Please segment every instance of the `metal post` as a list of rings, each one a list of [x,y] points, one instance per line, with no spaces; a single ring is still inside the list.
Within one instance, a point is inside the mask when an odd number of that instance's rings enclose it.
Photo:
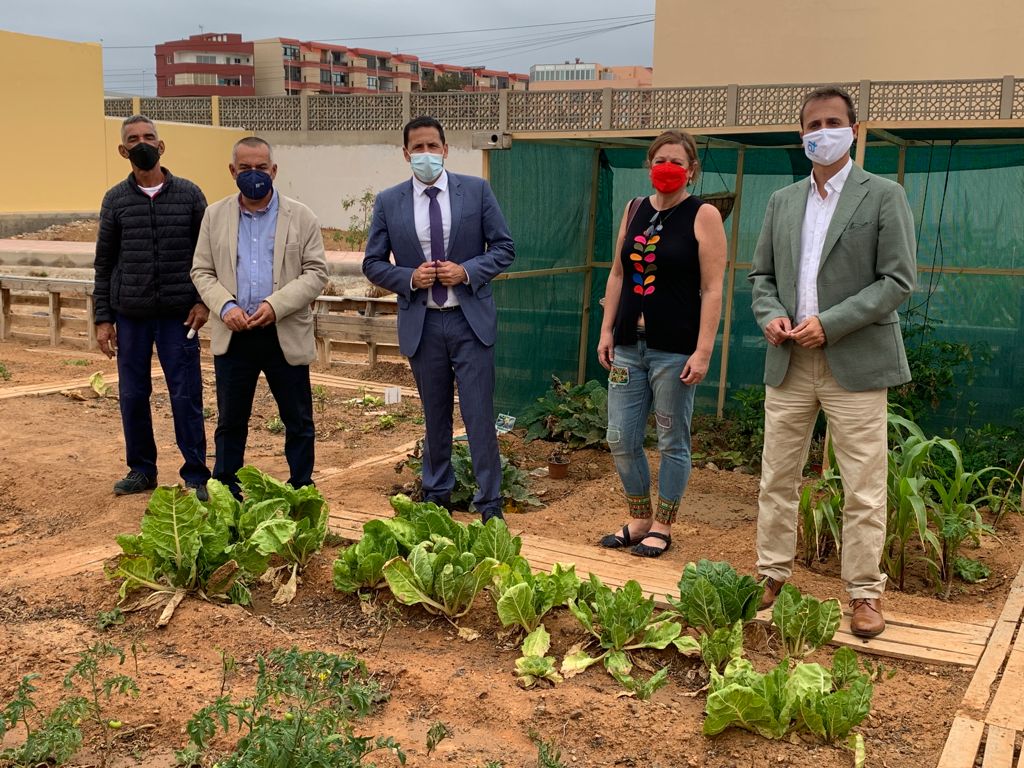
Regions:
[[[590,210],[587,235],[586,264],[582,300],[582,308],[577,377],[577,383],[581,384],[585,381],[587,362],[589,351],[589,325],[591,309],[591,298],[593,290],[594,260],[594,247],[596,239],[596,227],[598,187],[600,168],[600,149],[595,149],[593,153],[593,159],[591,183]],[[605,93],[610,93],[610,89],[605,89]]]

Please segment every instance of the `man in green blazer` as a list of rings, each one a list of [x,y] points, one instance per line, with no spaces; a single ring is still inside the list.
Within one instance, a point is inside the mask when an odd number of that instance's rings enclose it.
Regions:
[[[916,281],[916,252],[913,218],[902,186],[864,171],[851,161],[850,148],[858,130],[852,98],[840,88],[817,88],[805,98],[800,112],[800,136],[813,167],[812,176],[775,192],[770,199],[750,271],[753,313],[768,342],[765,369],[765,428],[757,537],[758,571],[766,579],[762,607],[770,606],[791,573],[796,545],[799,485],[817,415],[824,408],[844,488],[842,578],[851,599],[853,633],[870,638],[885,630],[880,601],[886,580],[879,567],[886,532],[887,388],[911,380],[896,310],[910,296]]]

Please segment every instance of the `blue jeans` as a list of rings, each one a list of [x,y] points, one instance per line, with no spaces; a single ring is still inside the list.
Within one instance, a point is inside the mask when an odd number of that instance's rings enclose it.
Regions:
[[[155,346],[169,393],[176,441],[184,461],[179,471],[186,484],[204,484],[211,475],[206,463],[206,439],[203,409],[199,338],[186,339],[187,329],[183,324],[187,313],[173,316],[141,319],[119,316],[116,321],[118,349],[117,356],[119,398],[128,467],[153,479],[157,478],[157,450],[154,438],[150,401],[152,392],[151,370],[153,350]]]
[[[607,441],[626,495],[630,497],[644,497],[650,494],[650,472],[644,448],[644,441],[648,417],[653,407],[657,431],[660,458],[658,492],[660,497],[659,504],[671,504],[674,511],[683,495],[691,472],[691,421],[693,406],[694,388],[681,382],[680,377],[689,355],[649,349],[642,338],[635,346],[615,346],[613,366],[628,370],[628,380],[622,383],[609,383]]]

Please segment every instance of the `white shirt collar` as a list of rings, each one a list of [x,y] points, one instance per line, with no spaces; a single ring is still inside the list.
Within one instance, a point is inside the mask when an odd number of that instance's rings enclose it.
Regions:
[[[853,164],[852,158],[850,158],[843,168],[829,179],[825,184],[825,188],[830,197],[833,194],[841,194],[843,188],[852,170]],[[812,172],[809,178],[810,192],[817,195],[817,186]]]
[[[425,184],[413,174],[412,181],[415,193],[419,195],[425,195],[425,190],[431,186],[437,188],[442,192],[446,191],[448,183],[448,175],[446,170],[442,170],[441,176],[430,185]]]

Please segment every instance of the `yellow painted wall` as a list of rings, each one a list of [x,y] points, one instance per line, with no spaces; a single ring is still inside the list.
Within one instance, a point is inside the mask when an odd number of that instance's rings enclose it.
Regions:
[[[66,42],[0,30],[0,157],[0,165],[5,183],[0,184],[0,213],[17,212],[86,211],[99,209],[98,187],[106,178],[106,155],[104,149],[102,53],[99,45]]]
[[[815,3],[808,0],[778,0],[774,2],[702,3],[680,0],[656,0],[654,80],[655,87],[706,86],[738,84],[818,83],[869,80],[928,80],[998,78],[1007,75],[1024,76],[1024,47],[1021,43],[1021,30],[1024,26],[1024,4],[1017,0],[977,0],[966,5],[959,0],[852,0],[839,3]]]
[[[160,163],[175,175],[187,178],[198,185],[211,203],[238,190],[228,170],[233,143],[252,132],[231,128],[222,128],[156,121],[159,136],[165,143],[165,152]],[[121,118],[106,118],[106,156],[107,170],[104,183],[104,190],[126,178],[130,171],[130,163],[117,152],[120,136]],[[102,190],[93,207],[98,209],[102,196]]]
[[[95,44],[67,42],[0,30],[0,136],[0,167],[5,184],[0,184],[0,214],[98,211],[105,191],[128,174],[131,165],[117,154],[121,119],[104,117],[101,46]],[[210,202],[227,195],[235,188],[227,169],[233,143],[250,132],[235,129],[157,122],[158,131],[168,147],[163,163],[175,174],[185,176],[200,185]]]

